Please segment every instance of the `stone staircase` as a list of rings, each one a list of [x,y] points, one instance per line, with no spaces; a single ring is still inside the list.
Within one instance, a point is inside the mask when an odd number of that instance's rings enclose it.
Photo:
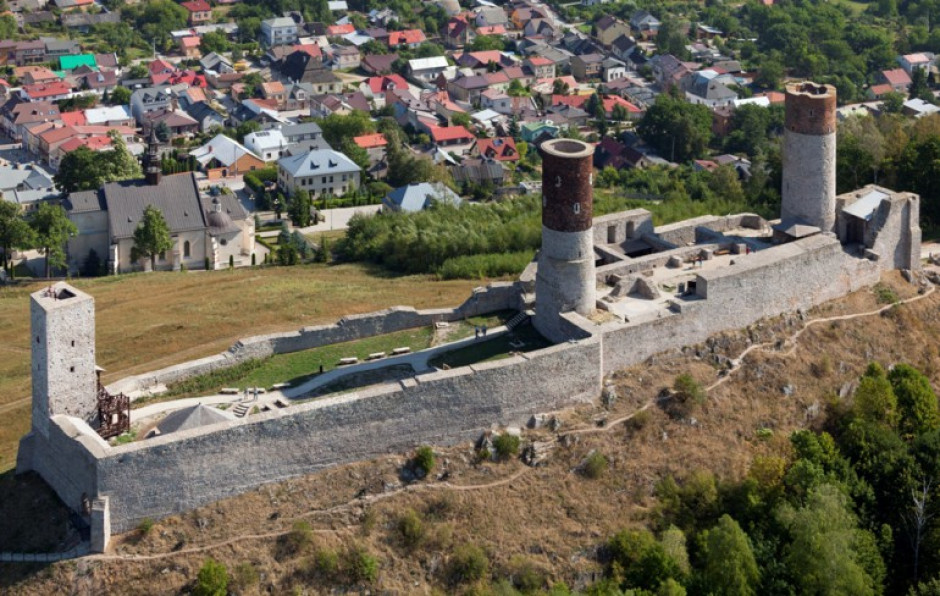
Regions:
[[[523,311],[518,313],[509,320],[505,325],[507,330],[511,331],[517,327],[529,321],[531,316],[528,311]]]
[[[240,403],[235,405],[232,409],[232,413],[237,417],[241,418],[247,415],[251,408],[248,404]]]

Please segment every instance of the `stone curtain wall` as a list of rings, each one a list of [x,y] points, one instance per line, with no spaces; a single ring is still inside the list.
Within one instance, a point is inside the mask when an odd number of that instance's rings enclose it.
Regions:
[[[120,380],[108,386],[110,393],[135,393],[160,384],[168,384],[237,364],[245,360],[310,349],[433,324],[440,321],[453,321],[503,310],[521,308],[521,287],[517,283],[501,282],[477,289],[460,307],[452,309],[415,310],[409,307],[396,307],[368,314],[346,316],[336,324],[306,327],[296,331],[256,336],[240,339],[226,352]]]
[[[500,361],[433,373],[366,391],[334,397],[195,430],[112,448],[97,463],[97,492],[110,497],[112,529],[119,532],[131,529],[143,518],[162,518],[265,484],[317,471],[330,466],[408,451],[421,444],[446,445],[476,438],[494,425],[524,425],[531,415],[594,399],[600,390],[600,340],[594,337],[574,344],[565,344]]]

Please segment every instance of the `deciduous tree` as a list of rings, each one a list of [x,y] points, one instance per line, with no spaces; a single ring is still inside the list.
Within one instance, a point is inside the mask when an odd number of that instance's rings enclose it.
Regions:
[[[131,254],[131,259],[136,261],[142,258],[149,258],[151,263],[151,271],[156,269],[156,259],[158,255],[173,247],[170,235],[170,231],[163,214],[158,208],[150,204],[144,210],[143,215],[134,232],[134,242]]]

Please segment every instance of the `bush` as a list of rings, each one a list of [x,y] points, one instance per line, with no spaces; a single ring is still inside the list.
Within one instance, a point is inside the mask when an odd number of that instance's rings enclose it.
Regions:
[[[518,454],[520,445],[520,437],[508,433],[504,433],[494,438],[492,442],[494,447],[497,459],[504,461]]]
[[[336,578],[339,570],[339,558],[336,552],[331,549],[321,549],[316,552],[313,562],[315,572],[325,579],[332,580]]]
[[[584,476],[591,479],[595,479],[599,478],[607,471],[608,465],[608,460],[603,454],[595,450],[590,453],[582,465],[581,471]]]
[[[350,582],[355,583],[372,583],[376,580],[378,571],[378,563],[375,557],[370,554],[363,546],[357,545],[351,547],[344,552],[342,566],[344,572]]]
[[[311,547],[313,543],[313,532],[311,526],[306,521],[299,521],[294,523],[291,530],[279,538],[277,542],[276,553],[276,557],[278,560],[294,556]]]
[[[150,517],[142,519],[137,528],[138,532],[142,535],[147,535],[152,529],[154,525],[154,521]]]
[[[881,283],[879,283],[874,286],[874,290],[877,302],[881,304],[894,304],[898,303],[900,299],[894,290],[888,286]]]
[[[243,591],[259,582],[259,574],[256,568],[250,563],[245,562],[240,564],[235,567],[233,575],[233,584],[239,591]]]
[[[407,550],[412,550],[419,546],[423,541],[426,534],[426,530],[423,522],[418,513],[413,510],[407,510],[398,520],[397,525],[397,529],[401,543]]]
[[[193,590],[193,596],[226,596],[227,592],[229,579],[226,567],[222,564],[210,558],[204,562],[204,563],[198,574],[196,584]]]
[[[532,259],[534,254],[531,250],[516,252],[472,255],[455,257],[447,260],[439,267],[437,273],[440,278],[445,280],[456,279],[475,279],[508,275],[517,275],[522,272]]]
[[[481,548],[472,544],[465,544],[460,546],[455,550],[448,567],[449,580],[452,584],[471,583],[481,580],[487,575],[489,568],[489,559]]]
[[[435,465],[435,457],[432,448],[428,446],[421,446],[416,451],[413,461],[415,468],[423,473],[422,476],[427,476],[433,469]]]
[[[706,394],[704,389],[690,374],[682,374],[677,377],[673,386],[673,395],[668,404],[667,410],[671,416],[678,419],[685,418],[691,415],[697,408],[705,403],[706,399]]]

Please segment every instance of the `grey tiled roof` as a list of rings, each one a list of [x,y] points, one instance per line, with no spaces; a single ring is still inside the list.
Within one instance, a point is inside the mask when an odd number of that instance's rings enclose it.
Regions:
[[[106,210],[106,204],[98,190],[91,190],[89,191],[80,191],[69,194],[64,203],[64,207],[68,213],[80,213]]]
[[[102,189],[107,208],[112,237],[116,239],[132,237],[135,230],[142,217],[145,207],[152,205],[158,208],[163,214],[171,233],[204,229],[206,226],[195,178],[192,173],[163,176],[159,185],[147,185],[144,180],[124,181],[105,184]]]

